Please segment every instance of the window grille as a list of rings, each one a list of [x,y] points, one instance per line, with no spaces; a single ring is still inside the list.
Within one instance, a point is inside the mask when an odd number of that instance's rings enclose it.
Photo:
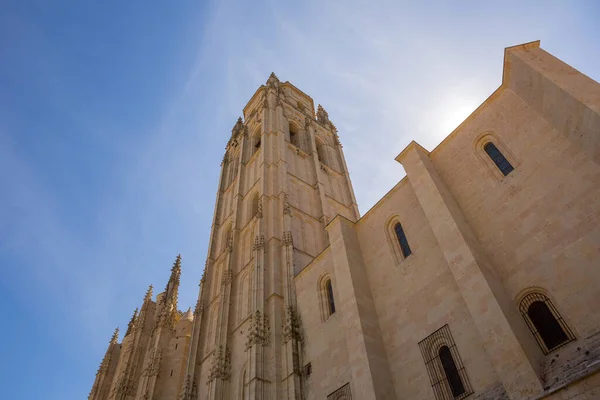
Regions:
[[[515,169],[500,151],[492,142],[488,142],[484,147],[484,151],[487,153],[490,158],[502,173],[506,176]]]
[[[327,400],[350,400],[352,399],[350,387],[349,383],[348,383],[343,386],[327,396]]]
[[[331,314],[335,313],[335,306],[333,292],[331,280],[327,280],[326,285],[327,297],[329,314],[331,315]]]
[[[519,306],[521,314],[545,355],[575,339],[575,336],[549,298],[543,294],[538,292],[534,292],[527,295],[522,299]]]
[[[448,325],[445,325],[418,343],[421,351],[435,396],[437,400],[442,400],[463,399],[473,393],[466,371],[459,354]]]
[[[406,236],[400,223],[396,223],[394,227],[394,230],[396,234],[397,238],[399,242],[403,257],[405,258],[409,256],[412,252],[408,243]]]

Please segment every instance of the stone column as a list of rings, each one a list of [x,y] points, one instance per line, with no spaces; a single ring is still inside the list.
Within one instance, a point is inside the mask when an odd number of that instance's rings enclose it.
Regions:
[[[345,335],[349,356],[349,361],[352,378],[352,391],[356,398],[362,400],[375,399],[395,399],[396,395],[382,338],[366,272],[359,241],[355,229],[354,223],[338,214],[327,227],[329,234],[334,273],[334,280],[337,296],[335,300],[336,308],[343,317],[343,325],[344,331],[339,333]]]

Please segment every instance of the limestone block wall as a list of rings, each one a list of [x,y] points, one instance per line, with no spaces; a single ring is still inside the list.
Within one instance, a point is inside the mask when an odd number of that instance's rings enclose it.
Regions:
[[[564,136],[523,100],[510,90],[504,90],[496,96],[491,104],[460,127],[453,135],[431,154],[431,159],[459,205],[482,247],[492,261],[493,266],[515,307],[525,290],[538,287],[546,292],[578,338],[584,339],[597,332],[600,325],[600,316],[588,305],[600,303],[600,271],[597,267],[597,255],[600,250],[600,166]],[[516,168],[508,176],[502,177],[490,172],[490,159],[481,156],[481,138],[498,142]],[[536,349],[538,363],[544,363],[544,355]]]
[[[477,330],[426,218],[408,180],[404,178],[357,223],[357,230],[386,351],[395,385],[399,398],[416,399],[433,399],[433,392],[426,367],[418,343],[444,325],[448,324],[475,395],[498,385],[499,380],[483,347]],[[412,254],[404,259],[399,251],[393,226],[396,222],[400,222],[408,240]]]

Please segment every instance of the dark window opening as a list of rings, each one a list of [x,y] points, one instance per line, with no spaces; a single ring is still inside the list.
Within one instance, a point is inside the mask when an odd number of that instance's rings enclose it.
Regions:
[[[327,297],[329,314],[331,315],[331,314],[335,313],[335,306],[333,292],[331,280],[327,280],[326,285]]]
[[[491,141],[484,145],[484,150],[502,173],[506,176],[515,169],[510,163],[500,151]]]
[[[540,293],[532,293],[523,298],[520,305],[520,310],[536,340],[544,352],[546,354],[575,339],[574,335],[556,309],[548,297]]]
[[[178,348],[178,344],[176,342],[175,347],[176,350]]]
[[[259,138],[255,145],[255,148],[258,149],[259,149],[261,145],[261,141]]]
[[[305,367],[305,374],[308,378],[312,373],[312,367],[311,363],[308,363]]]
[[[455,398],[465,393],[465,389],[459,374],[455,363],[449,348],[446,346],[444,346],[440,349],[439,354],[440,360],[449,385],[451,389],[452,394]]]
[[[403,257],[405,258],[412,254],[412,252],[408,243],[406,236],[400,223],[396,223],[394,227],[394,230],[396,234],[402,253]]]
[[[173,370],[170,371],[170,376],[173,376]]]

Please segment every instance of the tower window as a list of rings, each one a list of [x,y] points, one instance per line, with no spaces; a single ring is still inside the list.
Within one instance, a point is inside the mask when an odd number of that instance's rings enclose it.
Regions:
[[[496,146],[493,142],[489,142],[484,145],[483,149],[501,172],[506,176],[515,169]]]
[[[401,249],[402,254],[404,258],[405,258],[412,254],[412,252],[408,243],[406,236],[400,223],[399,222],[394,225],[394,230]]]
[[[519,307],[522,315],[545,355],[550,352],[575,339],[574,335],[556,309],[549,298],[543,294],[538,292],[534,292],[529,294],[522,299]]]
[[[262,140],[258,139],[255,145],[255,149],[259,149],[261,145],[261,141]]]
[[[334,298],[331,280],[330,279],[326,281],[325,285],[327,297],[327,302],[329,315],[335,313],[335,307]]]

